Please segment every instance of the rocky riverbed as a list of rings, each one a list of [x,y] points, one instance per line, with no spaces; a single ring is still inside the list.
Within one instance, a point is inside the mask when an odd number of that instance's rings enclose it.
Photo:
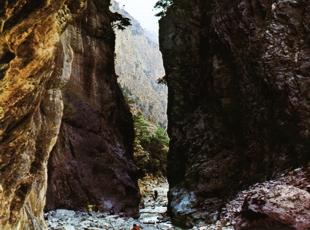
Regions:
[[[107,229],[126,230],[131,228],[135,224],[139,224],[142,228],[151,230],[160,229],[166,230],[171,229],[175,229],[166,215],[167,207],[167,198],[168,184],[165,179],[156,180],[148,178],[149,179],[140,182],[142,197],[140,213],[140,217],[137,219],[123,217],[120,215],[112,215],[107,213],[93,212],[83,212],[60,209],[46,213],[46,217],[48,224],[48,228],[52,230],[82,230],[86,229],[91,230]],[[154,202],[153,196],[154,190],[158,191],[158,197]]]
[[[216,224],[212,225],[207,225],[203,224],[193,227],[192,230],[233,230],[235,226],[239,226],[235,229],[265,229],[266,228],[254,228],[258,224],[262,224],[283,225],[284,222],[289,226],[295,226],[296,229],[309,229],[310,223],[310,209],[309,202],[310,198],[309,194],[310,188],[309,184],[310,164],[308,167],[300,168],[287,172],[274,180],[270,180],[262,183],[258,183],[239,193],[225,205]],[[45,214],[50,230],[100,230],[104,229],[127,230],[131,229],[133,224],[139,224],[144,230],[170,230],[174,229],[178,230],[183,229],[173,226],[170,219],[166,214],[167,208],[167,198],[168,184],[165,179],[156,179],[149,177],[139,182],[142,199],[140,206],[140,217],[136,219],[124,217],[120,215],[112,215],[107,213],[93,212],[79,212],[67,210],[55,210]],[[154,201],[153,196],[155,189],[158,193],[158,198]],[[249,212],[254,216],[256,221],[247,218]],[[290,213],[289,219],[285,214]],[[261,214],[266,217],[261,219]]]
[[[146,230],[170,230],[174,229],[179,230],[182,228],[174,227],[166,213],[167,209],[167,198],[168,184],[165,179],[157,179],[147,178],[147,179],[139,182],[142,198],[140,212],[140,216],[138,219],[122,217],[121,215],[112,215],[107,213],[93,212],[83,212],[60,209],[46,213],[45,217],[46,217],[48,224],[48,229],[53,230],[100,230],[104,229],[108,230],[112,229],[119,230],[130,230],[134,223],[139,225]],[[193,230],[213,230],[222,229],[215,225],[207,226],[194,227]],[[155,189],[158,193],[158,197],[154,202],[153,196]],[[222,228],[225,230],[229,230],[232,228]]]

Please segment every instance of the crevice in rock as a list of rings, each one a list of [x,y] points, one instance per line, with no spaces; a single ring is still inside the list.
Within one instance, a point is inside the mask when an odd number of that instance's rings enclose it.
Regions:
[[[15,121],[10,123],[10,125],[6,127],[5,132],[2,137],[1,142],[5,143],[10,141],[13,135],[12,135],[14,132],[15,131],[22,128],[24,124],[28,124],[27,123],[31,117],[31,114],[29,113],[20,118],[20,120],[15,120]]]
[[[6,72],[9,68],[9,63],[15,58],[15,54],[9,51],[10,50],[6,47],[1,49],[0,50],[0,79],[1,81],[4,77]]]
[[[25,199],[31,188],[31,186],[29,183],[26,183],[19,185],[19,187],[15,192],[14,198],[11,204],[12,204],[10,208],[10,221],[13,222],[13,223],[18,221],[18,217],[20,210],[23,206],[25,201]]]
[[[19,6],[15,8],[16,10],[13,15],[6,20],[3,29],[4,31],[9,29],[21,22],[22,20],[26,20],[29,15],[33,12],[41,8],[45,3],[45,1],[43,0],[37,0],[35,1],[29,0],[25,2],[20,1],[19,0],[20,4]]]

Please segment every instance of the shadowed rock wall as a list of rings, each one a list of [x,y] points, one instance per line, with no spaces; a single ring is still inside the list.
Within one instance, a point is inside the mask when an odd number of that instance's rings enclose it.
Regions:
[[[190,225],[197,220],[202,219],[212,222],[216,219],[225,199],[247,185],[273,176],[279,171],[308,162],[310,153],[309,112],[310,101],[309,92],[309,63],[310,46],[309,42],[310,2],[305,0],[255,0],[251,1],[239,0],[231,1],[175,0],[166,17],[160,21],[160,41],[164,59],[169,91],[168,105],[169,133],[171,140],[168,164],[168,177],[170,185],[169,200],[170,213],[176,223]]]
[[[77,210],[85,210],[90,205],[95,205],[96,209],[113,213],[124,213],[131,216],[137,214],[140,196],[137,184],[136,168],[132,160],[133,127],[131,115],[117,83],[114,67],[114,48],[115,36],[111,26],[111,14],[109,10],[109,1],[90,0],[88,4],[86,11],[74,24],[67,29],[62,38],[62,46],[67,48],[67,53],[58,57],[57,62],[63,62],[62,58],[68,63],[72,63],[66,70],[71,73],[64,91],[64,113],[59,138],[49,160],[49,176],[47,198],[47,210],[62,208]]]

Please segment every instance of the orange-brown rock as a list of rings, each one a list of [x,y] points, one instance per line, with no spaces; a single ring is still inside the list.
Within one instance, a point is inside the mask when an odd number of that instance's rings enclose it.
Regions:
[[[43,209],[45,202],[47,159],[56,141],[59,130],[63,107],[62,96],[60,89],[62,75],[55,73],[54,56],[60,40],[60,36],[66,25],[84,5],[84,0],[59,0],[55,1],[41,0],[24,0],[8,1],[0,0],[0,7],[0,229],[33,229],[44,228]]]

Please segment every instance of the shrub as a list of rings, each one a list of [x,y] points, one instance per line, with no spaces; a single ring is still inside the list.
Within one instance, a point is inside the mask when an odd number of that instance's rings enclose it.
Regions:
[[[134,155],[135,161],[138,167],[139,172],[139,176],[142,177],[148,174],[152,174],[156,176],[166,176],[167,158],[169,139],[165,129],[155,125],[149,121],[146,120],[141,113],[139,113],[134,115],[135,138],[134,147]]]
[[[168,8],[170,7],[168,6],[171,6],[173,2],[173,0],[160,0],[155,4],[154,8],[160,11],[159,12],[159,13],[156,14],[156,16],[161,17],[165,16]]]
[[[129,106],[133,115],[135,135],[134,146],[134,159],[139,171],[139,177],[142,178],[147,174],[151,174],[155,176],[166,176],[167,159],[167,155],[169,147],[169,138],[166,130],[153,122],[145,118],[141,111],[137,107],[138,102],[136,98],[132,97],[130,91],[126,88],[122,88],[123,94],[127,103]]]

